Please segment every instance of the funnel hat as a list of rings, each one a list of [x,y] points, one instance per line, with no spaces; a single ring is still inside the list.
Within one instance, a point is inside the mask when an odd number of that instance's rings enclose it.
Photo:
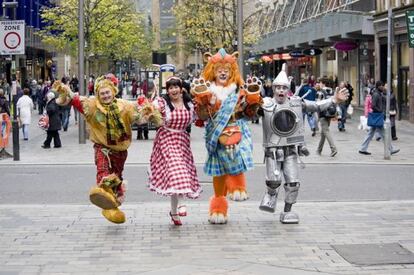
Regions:
[[[290,87],[290,82],[287,76],[286,71],[286,63],[284,63],[281,70],[277,76],[274,80],[272,84],[274,86],[278,85],[288,87]]]

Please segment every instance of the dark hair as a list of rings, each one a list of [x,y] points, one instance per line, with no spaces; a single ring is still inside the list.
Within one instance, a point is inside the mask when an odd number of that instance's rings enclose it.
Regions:
[[[28,88],[24,88],[23,90],[23,94],[26,95],[30,95],[30,89]]]
[[[168,91],[169,87],[174,86],[179,86],[181,90],[183,86],[181,79],[177,77],[169,77],[171,78],[167,79],[166,84],[166,88]]]
[[[375,87],[378,88],[381,86],[384,86],[384,83],[380,80],[379,80],[375,83]]]
[[[191,96],[186,92],[183,90],[182,89],[182,81],[178,78],[174,78],[176,77],[169,79],[166,83],[166,87],[167,89],[172,86],[179,86],[182,91],[183,101],[184,105],[187,110],[190,110],[190,106],[187,104],[190,102],[192,102]],[[175,109],[168,94],[168,93],[161,96],[164,98],[168,105],[171,111],[172,111]]]

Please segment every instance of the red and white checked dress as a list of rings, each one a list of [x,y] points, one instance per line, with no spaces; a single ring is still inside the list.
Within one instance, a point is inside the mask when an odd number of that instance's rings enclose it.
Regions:
[[[157,131],[150,160],[149,183],[150,190],[165,196],[170,196],[174,194],[182,195],[188,198],[194,199],[198,197],[202,191],[201,187],[198,180],[192,152],[190,146],[190,135],[186,131],[186,127],[193,121],[193,107],[191,106],[190,111],[185,108],[171,110],[164,99],[158,97],[157,102],[164,120],[164,126],[160,127]]]

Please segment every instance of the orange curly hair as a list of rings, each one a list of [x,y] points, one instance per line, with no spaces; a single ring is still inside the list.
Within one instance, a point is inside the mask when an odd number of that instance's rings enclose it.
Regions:
[[[220,49],[214,56],[208,52],[204,54],[204,59],[207,63],[203,71],[202,76],[206,81],[214,82],[215,78],[215,74],[218,69],[223,67],[230,70],[230,76],[225,86],[231,85],[230,84],[234,83],[240,87],[244,84],[244,83],[240,74],[239,69],[237,64],[238,52],[235,52],[231,55],[227,54],[224,49]]]

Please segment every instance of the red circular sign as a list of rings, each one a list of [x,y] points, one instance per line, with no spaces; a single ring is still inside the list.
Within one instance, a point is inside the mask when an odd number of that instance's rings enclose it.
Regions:
[[[15,49],[20,45],[21,41],[21,39],[18,33],[16,32],[9,32],[11,33],[7,33],[4,38],[4,44],[7,48],[11,49]]]

